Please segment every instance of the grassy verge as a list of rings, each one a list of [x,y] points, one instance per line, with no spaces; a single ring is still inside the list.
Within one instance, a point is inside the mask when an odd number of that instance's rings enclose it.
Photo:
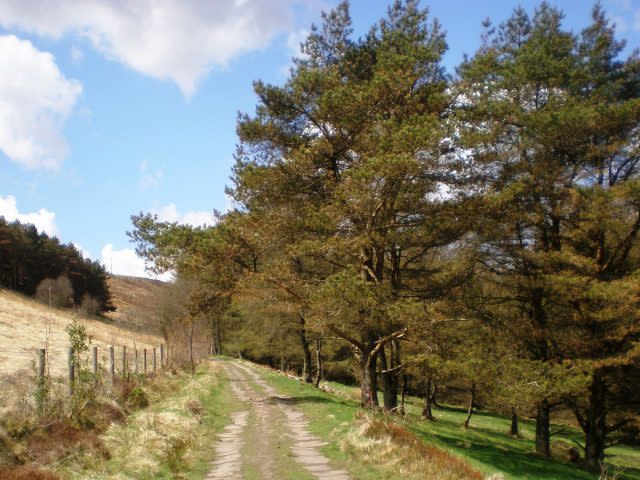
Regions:
[[[150,406],[131,415],[124,423],[112,425],[101,437],[110,454],[110,459],[97,458],[89,452],[66,459],[54,467],[63,478],[78,479],[186,479],[202,479],[209,470],[214,451],[212,443],[216,433],[222,430],[227,423],[234,403],[225,378],[217,362],[207,362],[199,367],[194,375],[180,374],[166,377],[155,385],[150,393]]]
[[[495,415],[480,413],[472,416],[471,427],[467,432],[461,426],[465,416],[465,411],[452,407],[440,408],[434,411],[437,421],[428,423],[420,418],[422,402],[419,398],[409,398],[407,404],[407,415],[404,419],[394,418],[428,444],[437,446],[465,460],[486,475],[501,474],[503,479],[550,480],[589,480],[599,478],[578,468],[569,462],[542,459],[533,454],[534,424],[529,421],[522,421],[520,427],[521,435],[519,439],[508,436],[510,419]],[[310,429],[317,435],[332,442],[324,448],[324,453],[329,457],[345,463],[356,478],[367,479],[382,478],[393,479],[402,477],[400,473],[361,464],[361,459],[355,459],[339,447],[350,434],[352,422],[358,411],[358,391],[354,388],[334,383],[324,384],[326,391],[319,390],[271,370],[260,369],[267,381],[283,393],[295,397],[297,405],[310,419]],[[608,460],[612,463],[611,473],[619,467],[624,471],[620,479],[633,480],[640,479],[640,449],[624,446],[608,449]],[[580,440],[580,435],[577,430],[569,428],[561,434],[554,436],[552,441],[572,445],[574,440]]]

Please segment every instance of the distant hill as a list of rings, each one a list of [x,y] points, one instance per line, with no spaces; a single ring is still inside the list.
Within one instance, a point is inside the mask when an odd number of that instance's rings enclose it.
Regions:
[[[153,317],[153,313],[158,302],[162,297],[162,292],[167,283],[157,280],[128,276],[112,275],[107,280],[112,297],[112,302],[116,310],[105,315],[116,325],[133,330],[149,333],[159,334],[159,329]]]

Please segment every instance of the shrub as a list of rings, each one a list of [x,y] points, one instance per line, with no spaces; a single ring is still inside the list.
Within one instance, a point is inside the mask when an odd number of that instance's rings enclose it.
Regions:
[[[146,408],[149,404],[148,395],[140,383],[134,379],[127,380],[122,380],[117,383],[118,395],[118,400],[128,408],[135,409]]]
[[[136,385],[132,390],[127,398],[127,402],[130,408],[137,409],[146,408],[149,404],[148,397],[144,389],[140,385]]]
[[[7,436],[14,441],[21,441],[34,431],[36,427],[35,428],[34,417],[14,411],[12,412],[4,418],[3,425]]]
[[[200,421],[204,412],[204,408],[202,404],[196,399],[190,398],[185,403],[185,409],[189,412]]]
[[[91,451],[96,453],[103,458],[109,458],[109,453],[105,446],[98,436],[94,433],[85,431],[63,422],[55,421],[50,424],[33,432],[26,440],[28,454],[31,460],[41,464],[49,464],[55,462],[68,456],[73,452],[84,451]]]
[[[554,459],[566,462],[570,462],[577,463],[580,459],[580,453],[576,447],[562,440],[559,440],[552,443],[551,448],[551,455]]]
[[[46,305],[50,303],[52,307],[59,308],[67,308],[73,305],[73,298],[74,292],[70,280],[65,276],[59,276],[57,279],[49,278],[44,279],[37,287],[35,296],[38,301]]]
[[[82,299],[80,306],[80,312],[85,316],[98,316],[101,312],[101,306],[100,302],[93,297],[87,294],[85,294]]]

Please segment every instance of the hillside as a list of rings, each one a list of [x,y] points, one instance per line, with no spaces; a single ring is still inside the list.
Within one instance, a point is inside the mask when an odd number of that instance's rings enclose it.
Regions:
[[[107,281],[113,298],[112,302],[117,309],[113,312],[109,312],[107,316],[115,325],[132,330],[146,333],[159,334],[158,328],[150,314],[161,297],[165,282],[157,280],[127,276],[111,275]]]
[[[53,310],[29,298],[7,290],[0,289],[0,386],[4,389],[19,390],[21,385],[32,378],[34,364],[39,348],[47,348],[50,373],[55,377],[63,375],[66,369],[67,350],[69,341],[65,328],[75,318],[72,310]],[[152,282],[115,279],[114,297],[118,305],[123,305],[123,310],[112,324],[97,319],[81,318],[92,340],[92,345],[99,347],[99,357],[102,365],[107,365],[108,353],[107,346],[112,345],[119,347],[125,345],[130,353],[130,363],[133,367],[135,349],[158,347],[162,341],[160,337],[143,331],[145,322],[140,322],[137,330],[124,328],[126,313],[135,307],[131,300],[145,298],[150,289],[144,288],[151,285],[157,286]],[[120,293],[132,282],[141,286],[132,289],[132,294],[121,298]],[[10,395],[3,395],[3,400],[7,400]],[[0,410],[5,405],[0,401]]]

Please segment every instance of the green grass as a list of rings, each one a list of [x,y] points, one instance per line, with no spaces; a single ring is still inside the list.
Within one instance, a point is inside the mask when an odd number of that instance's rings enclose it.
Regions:
[[[465,410],[452,407],[434,409],[435,422],[426,422],[420,418],[422,402],[419,398],[409,398],[407,402],[407,417],[401,421],[422,439],[465,459],[476,468],[486,474],[502,473],[506,479],[541,480],[591,480],[599,477],[576,468],[573,464],[539,458],[534,453],[534,424],[530,421],[520,421],[520,438],[509,437],[510,418],[484,413],[475,413],[471,420],[471,428],[466,432],[461,426],[466,415]],[[294,397],[300,409],[308,415],[312,432],[326,440],[334,440],[323,450],[327,456],[345,463],[355,477],[364,480],[378,478],[395,478],[387,475],[381,477],[379,472],[365,468],[346,456],[338,446],[340,438],[344,436],[358,408],[358,391],[354,388],[334,383],[328,383],[330,394],[270,370],[260,369],[267,381],[283,393]],[[624,473],[621,479],[630,480],[640,479],[640,449],[623,446],[618,446],[607,451],[607,459],[613,466],[623,468]],[[569,428],[561,434],[554,436],[551,440],[570,443],[574,440],[581,441],[580,431]]]
[[[413,431],[426,441],[432,442],[468,459],[472,465],[484,472],[502,472],[506,479],[540,480],[547,479],[593,479],[598,477],[577,468],[574,464],[543,459],[533,454],[534,444],[535,424],[531,421],[521,421],[519,426],[520,438],[509,437],[510,418],[487,413],[475,413],[471,420],[471,428],[467,431],[460,427],[466,416],[466,410],[450,407],[440,408],[434,411],[436,422],[426,422],[420,419],[421,404],[412,398],[408,406],[409,422]],[[608,451],[608,461],[614,465],[625,469],[624,479],[640,479],[640,450],[624,446]],[[568,428],[561,433],[552,437],[552,442],[562,441],[567,444],[575,445],[574,441],[582,441],[582,437],[576,429]]]
[[[199,441],[189,454],[188,462],[185,466],[186,479],[200,480],[210,471],[215,452],[213,445],[217,433],[221,432],[230,422],[230,416],[235,410],[235,398],[231,391],[226,377],[216,372],[217,383],[208,385],[204,392],[199,395],[204,411],[198,432]],[[206,364],[199,370],[204,372],[208,368]]]

